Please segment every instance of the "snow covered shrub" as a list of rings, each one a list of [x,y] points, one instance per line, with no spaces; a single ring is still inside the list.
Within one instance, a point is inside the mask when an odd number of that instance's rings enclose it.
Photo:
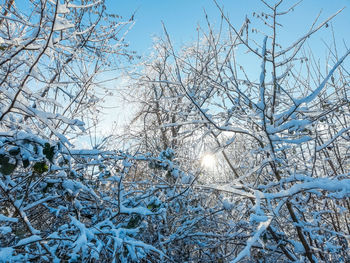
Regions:
[[[41,1],[37,0],[19,4],[6,0],[0,21],[0,221],[0,261],[21,262],[138,262],[181,261],[196,259],[217,259],[222,253],[210,253],[218,247],[220,235],[212,234],[211,228],[217,226],[215,215],[224,211],[221,205],[208,207],[214,200],[209,189],[202,192],[193,191],[193,184],[198,176],[185,173],[179,170],[173,151],[165,147],[154,154],[144,155],[97,149],[89,150],[78,150],[72,146],[73,140],[84,133],[86,127],[84,123],[96,118],[101,97],[96,94],[109,92],[98,84],[102,73],[114,69],[119,57],[124,54],[130,59],[130,54],[125,52],[122,32],[126,31],[130,22],[119,21],[119,17],[106,13],[104,1]]]
[[[129,153],[98,147],[88,150],[74,148],[71,142],[88,128],[84,123],[96,119],[102,94],[110,94],[100,84],[101,73],[114,69],[121,54],[126,55],[122,32],[129,23],[120,21],[118,16],[106,13],[104,1],[28,1],[28,7],[22,9],[11,0],[7,0],[1,12],[0,28],[0,261],[25,262],[194,262],[293,262],[345,262],[349,261],[350,160],[349,155],[349,75],[345,65],[350,52],[345,46],[342,56],[331,50],[323,72],[304,46],[310,37],[328,24],[333,16],[310,29],[304,36],[291,43],[278,43],[279,16],[290,13],[295,8],[285,6],[283,0],[271,5],[262,0],[267,12],[252,15],[266,22],[267,32],[251,29],[258,37],[251,42],[250,22],[248,18],[238,31],[220,9],[228,34],[215,34],[210,24],[201,41],[176,53],[167,34],[152,62],[145,63],[145,70],[136,82],[141,95],[150,99],[141,105],[135,121],[144,120],[131,137]],[[216,155],[221,166],[210,174],[200,167],[198,153],[209,148]],[[250,65],[259,65],[257,73],[248,71],[236,58],[245,56],[247,51],[256,59],[247,59]]]
[[[217,33],[208,20],[209,29],[200,29],[202,36],[199,41],[180,50],[175,50],[169,34],[165,31],[165,38],[156,43],[153,57],[144,62],[142,74],[136,80],[141,95],[140,110],[131,124],[136,132],[133,140],[139,142],[137,146],[158,151],[164,146],[174,145],[179,156],[185,156],[184,169],[192,172],[197,170],[195,159],[200,159],[197,150],[207,149],[216,154],[221,166],[214,171],[214,176],[204,172],[202,177],[211,176],[211,180],[196,180],[193,186],[200,196],[198,202],[202,203],[205,197],[204,211],[209,214],[223,199],[228,198],[233,208],[222,216],[215,216],[213,221],[203,225],[195,223],[200,218],[188,213],[189,222],[187,230],[193,226],[206,230],[207,240],[214,236],[222,242],[216,246],[209,242],[204,245],[208,250],[213,245],[212,258],[207,254],[199,252],[198,243],[186,243],[182,236],[193,237],[200,234],[183,234],[180,226],[174,240],[176,245],[179,253],[190,244],[194,253],[190,254],[188,261],[198,261],[205,255],[207,260],[234,260],[231,262],[348,262],[350,253],[349,243],[350,189],[349,127],[350,115],[348,58],[350,51],[345,44],[341,48],[334,36],[332,44],[325,47],[329,53],[326,58],[318,58],[311,47],[321,48],[318,42],[311,41],[314,35],[324,30],[330,30],[329,23],[340,11],[321,22],[315,21],[305,33],[293,40],[288,32],[288,41],[283,38],[282,16],[289,15],[298,3],[291,6],[285,1],[261,1],[263,8],[246,19],[240,28],[236,28],[218,5],[223,20]],[[203,195],[203,189],[212,189],[211,195]],[[221,232],[214,222],[223,224]],[[262,20],[263,27],[255,28],[253,21],[259,26]],[[223,256],[214,259],[214,254]],[[144,96],[149,98],[145,104]]]
[[[0,194],[2,203],[0,216],[1,226],[1,261],[53,261],[66,260],[72,262],[97,260],[103,262],[121,262],[138,261],[146,256],[150,258],[163,256],[162,252],[139,239],[139,232],[144,228],[143,217],[163,213],[156,200],[148,200],[140,194],[134,194],[132,187],[127,192],[123,185],[123,181],[135,160],[141,159],[147,162],[151,158],[129,156],[121,153],[90,151],[67,151],[61,147],[60,143],[47,142],[29,133],[19,132],[11,134],[3,135],[1,142],[1,167]],[[96,175],[92,168],[98,166],[103,168]],[[158,164],[163,165],[162,160],[157,159]],[[118,173],[115,169],[116,165],[120,168]]]
[[[76,151],[72,145],[72,138],[81,135],[85,128],[81,120],[88,121],[94,117],[99,108],[98,103],[102,98],[96,95],[98,91],[108,92],[99,83],[98,79],[103,72],[115,69],[118,59],[125,55],[131,59],[130,53],[125,52],[124,35],[131,22],[121,22],[118,16],[106,12],[104,1],[42,1],[30,1],[19,3],[10,0],[1,5],[0,34],[0,221],[0,261],[24,262],[31,261],[51,262],[56,261],[120,261],[137,260],[146,256],[159,258],[163,253],[135,238],[139,231],[135,224],[127,225],[134,213],[151,213],[147,207],[137,209],[133,206],[127,207],[119,197],[123,191],[121,177],[114,176],[112,167],[109,181],[104,179],[100,181],[95,173],[96,169],[105,170],[107,160],[121,167],[120,174],[128,173],[130,165],[128,156],[117,153],[102,153],[98,151]],[[108,176],[107,171],[103,176]]]
[[[90,261],[103,262],[148,262],[198,260],[206,259],[214,261],[222,255],[221,251],[217,251],[218,241],[226,236],[229,227],[225,222],[226,218],[222,213],[233,208],[226,204],[207,207],[209,203],[207,199],[210,195],[194,191],[191,186],[195,177],[189,176],[187,184],[178,184],[186,176],[169,158],[170,149],[156,157],[140,155],[131,155],[120,152],[89,150],[67,150],[58,143],[45,141],[29,133],[19,132],[12,134],[8,134],[2,138],[0,194],[2,203],[0,216],[1,226],[1,237],[0,260],[51,262],[67,261],[72,262]],[[139,168],[144,175],[135,181],[135,174]],[[174,178],[169,184],[169,175]]]

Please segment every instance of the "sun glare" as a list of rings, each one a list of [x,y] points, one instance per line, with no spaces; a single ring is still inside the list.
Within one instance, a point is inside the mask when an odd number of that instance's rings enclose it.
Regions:
[[[216,160],[215,155],[208,153],[204,154],[201,158],[201,166],[207,169],[212,169],[214,168],[216,164]]]

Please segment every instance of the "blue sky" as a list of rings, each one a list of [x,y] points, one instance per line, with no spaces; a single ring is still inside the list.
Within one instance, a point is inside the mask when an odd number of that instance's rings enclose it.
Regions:
[[[181,46],[196,41],[197,37],[196,28],[198,24],[206,28],[204,9],[205,9],[212,24],[218,26],[220,19],[220,13],[212,0],[107,0],[107,11],[123,16],[127,21],[136,10],[135,19],[135,25],[128,34],[126,38],[130,45],[130,48],[147,59],[148,55],[152,49],[152,39],[156,36],[164,36],[162,25],[163,21],[175,47]],[[304,0],[292,13],[283,17],[281,22],[284,26],[279,33],[281,44],[285,47],[308,31],[316,16],[322,11],[319,22],[327,18],[342,8],[347,7],[333,21],[339,53],[341,56],[344,50],[343,39],[350,46],[350,0]],[[225,10],[234,26],[241,27],[247,14],[250,19],[253,12],[267,11],[264,6],[259,0],[217,0],[220,6],[224,6]],[[105,103],[111,109],[106,109],[100,126],[104,132],[109,132],[112,122],[116,122],[120,128],[130,119],[131,110],[116,97],[110,97]],[[325,58],[326,50],[322,41],[331,42],[331,26],[317,33],[309,42],[317,56],[321,58]],[[259,78],[260,62],[256,64],[246,57],[242,59],[248,64],[250,73]],[[285,0],[285,6],[296,3],[294,0]],[[115,87],[122,86],[123,78],[115,83]],[[272,0],[265,0],[271,4]]]
[[[145,55],[150,51],[153,36],[161,36],[163,32],[161,21],[163,21],[172,39],[177,46],[196,40],[196,24],[205,25],[204,8],[208,14],[209,19],[213,24],[218,23],[221,15],[212,0],[111,0],[107,0],[107,7],[110,12],[114,12],[128,19],[136,10],[135,18],[136,24],[127,37],[129,43],[131,48],[141,54]],[[282,41],[288,42],[296,38],[294,36],[300,36],[302,32],[306,32],[316,16],[322,9],[321,19],[326,18],[341,8],[346,7],[344,11],[336,17],[333,23],[339,44],[343,39],[350,44],[350,36],[349,32],[350,24],[350,0],[304,0],[296,9],[282,20],[285,25],[281,32]],[[258,0],[218,0],[219,5],[224,7],[230,18],[233,25],[240,26],[244,20],[246,15],[252,18],[252,13],[257,11],[260,12],[265,9],[262,3]],[[319,41],[321,38],[327,40],[331,35],[324,31],[315,36],[315,41]],[[291,0],[287,0],[285,6],[298,1]],[[268,4],[275,1],[267,0]]]

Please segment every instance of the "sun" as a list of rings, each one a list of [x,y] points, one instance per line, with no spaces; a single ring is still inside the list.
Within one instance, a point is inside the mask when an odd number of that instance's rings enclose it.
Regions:
[[[216,165],[217,161],[215,155],[214,155],[210,153],[205,153],[207,154],[202,155],[201,160],[201,166],[204,168],[209,169],[213,169]]]

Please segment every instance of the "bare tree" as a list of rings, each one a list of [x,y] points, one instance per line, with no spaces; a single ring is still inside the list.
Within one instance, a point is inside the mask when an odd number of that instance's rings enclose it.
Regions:
[[[348,182],[349,178],[349,125],[348,75],[344,62],[350,52],[346,47],[342,55],[338,55],[336,42],[326,47],[329,52],[323,71],[317,57],[307,45],[309,38],[324,28],[328,28],[331,21],[341,10],[319,23],[319,16],[303,35],[284,47],[279,42],[279,32],[283,30],[279,21],[281,16],[289,15],[300,2],[286,8],[284,1],[277,1],[272,4],[262,1],[265,11],[255,13],[245,20],[240,30],[233,26],[221,7],[216,4],[224,21],[216,33],[208,20],[208,30],[200,30],[202,34],[198,42],[184,52],[177,52],[172,45],[171,38],[165,30],[165,43],[153,65],[155,74],[146,70],[141,78],[153,100],[146,100],[139,116],[152,116],[156,123],[145,120],[143,127],[145,133],[158,129],[158,142],[174,139],[170,130],[178,128],[177,134],[186,131],[211,144],[213,151],[222,154],[220,159],[225,163],[226,172],[234,178],[230,184],[204,186],[224,192],[235,200],[244,204],[240,211],[232,209],[232,214],[238,218],[231,224],[236,225],[243,220],[250,224],[240,230],[246,235],[239,242],[233,237],[233,242],[241,244],[231,248],[235,255],[233,262],[237,262],[249,256],[274,260],[280,256],[285,260],[300,260],[332,262],[349,260],[348,238],[349,196]],[[265,29],[252,28],[253,18],[263,22]],[[252,76],[250,67],[256,67],[257,63],[260,67],[260,75]],[[238,58],[244,58],[245,53],[252,65],[244,66]],[[158,118],[172,113],[175,118]],[[150,141],[148,137],[142,137],[146,144]],[[158,102],[168,100],[160,106]],[[184,111],[192,114],[183,116]],[[176,102],[173,97],[181,98]],[[273,249],[277,254],[271,253]]]
[[[77,120],[87,118],[95,111],[101,96],[97,96],[96,89],[104,93],[101,73],[115,69],[118,61],[122,56],[131,56],[125,51],[124,36],[130,26],[130,22],[121,22],[117,15],[107,14],[104,2],[94,1],[88,1],[81,4],[72,2],[50,1],[33,1],[16,5],[15,1],[6,1],[2,13],[0,32],[1,58],[0,62],[1,72],[0,78],[1,88],[1,113],[0,118],[1,124],[4,129],[14,126],[19,126],[23,128],[29,125],[36,128],[39,134],[50,137],[62,135],[73,132],[72,126],[82,127],[82,123]]]

